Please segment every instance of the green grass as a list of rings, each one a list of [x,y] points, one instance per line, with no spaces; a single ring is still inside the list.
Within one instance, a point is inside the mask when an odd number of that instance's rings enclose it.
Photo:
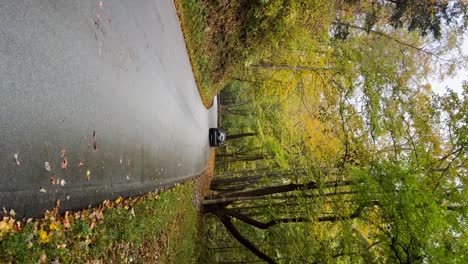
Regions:
[[[238,67],[238,63],[242,61],[241,57],[240,46],[238,42],[239,26],[234,19],[226,19],[226,17],[235,17],[234,13],[229,15],[221,14],[226,7],[214,1],[188,0],[174,0],[183,32],[194,74],[203,103],[207,107],[211,106],[213,98],[229,81],[229,77],[231,77]],[[235,11],[235,9],[230,8],[225,11]]]
[[[19,231],[12,231],[5,233],[0,241],[0,263],[37,263],[42,258],[46,257],[46,264],[56,259],[61,263],[126,263],[130,262],[139,263],[191,263],[195,260],[196,232],[198,213],[193,203],[195,183],[189,182],[158,194],[149,194],[137,199],[131,199],[116,203],[109,203],[105,207],[87,210],[69,217],[71,226],[66,229],[63,218],[50,215],[43,220],[30,222]],[[93,212],[99,212],[103,208],[103,219],[99,221],[92,217]],[[41,232],[47,234],[49,239],[41,239]]]
[[[214,80],[212,79],[210,71],[210,66],[214,63],[204,47],[204,43],[206,43],[206,37],[204,32],[207,27],[205,20],[205,11],[202,5],[197,0],[176,0],[175,3],[177,8],[179,19],[183,32],[194,75],[196,80],[200,95],[205,106],[210,107],[212,103],[212,98],[217,94],[217,89],[213,89]]]

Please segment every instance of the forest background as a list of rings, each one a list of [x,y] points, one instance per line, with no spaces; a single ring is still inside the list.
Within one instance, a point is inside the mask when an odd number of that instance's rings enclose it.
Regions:
[[[445,93],[434,93],[429,80],[450,78],[467,69],[467,55],[462,53],[462,46],[467,30],[467,3],[462,0],[335,0],[331,1],[309,0],[206,1],[178,0],[177,4],[196,77],[205,104],[209,106],[214,95],[219,93],[221,127],[227,128],[230,134],[228,144],[217,151],[216,174],[211,186],[212,194],[203,200],[205,216],[203,232],[204,244],[198,261],[203,263],[467,263],[467,163],[468,83],[464,82],[462,87],[449,87]]]

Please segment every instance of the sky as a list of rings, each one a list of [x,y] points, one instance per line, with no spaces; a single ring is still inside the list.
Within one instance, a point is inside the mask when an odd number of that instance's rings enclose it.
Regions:
[[[459,71],[456,76],[449,78],[447,78],[442,82],[433,77],[431,81],[432,89],[435,93],[442,94],[446,91],[447,86],[453,90],[461,94],[462,90],[462,83],[464,80],[468,81],[468,69],[466,68],[459,70]],[[468,54],[468,40],[465,36],[465,39],[462,47],[463,51],[464,54]]]

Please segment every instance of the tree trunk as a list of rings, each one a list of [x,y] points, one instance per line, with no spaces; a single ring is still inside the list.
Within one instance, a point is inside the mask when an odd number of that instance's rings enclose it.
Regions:
[[[216,158],[224,157],[228,157],[244,155],[251,152],[252,152],[263,149],[261,148],[263,147],[257,147],[253,148],[249,148],[249,149],[242,148],[230,153],[218,154],[217,153]]]
[[[251,183],[255,182],[261,178],[263,177],[261,176],[248,176],[246,177],[241,177],[222,179],[215,179],[211,182],[211,186],[229,185],[233,183],[240,183],[247,182]]]
[[[246,137],[253,136],[257,135],[257,133],[250,132],[248,133],[244,133],[229,135],[227,135],[226,139],[229,140],[240,138]]]
[[[218,112],[225,115],[233,115],[242,116],[246,116],[249,114],[246,111],[233,109],[232,110],[227,108],[225,109],[220,109]]]
[[[323,67],[318,68],[302,65],[296,65],[278,64],[265,63],[263,64],[253,64],[249,66],[253,68],[268,69],[277,69],[296,70],[300,70],[315,71],[313,72],[320,71],[326,71],[333,70],[333,68]]]
[[[369,29],[352,24],[335,21],[333,24],[346,26],[352,28],[375,34],[386,38],[395,42],[399,44],[413,49],[419,51],[428,55],[433,56],[439,59],[444,60],[444,59],[433,53],[420,47],[415,46],[409,43],[402,41],[383,32],[371,29]]]
[[[317,189],[321,187],[327,188],[332,187],[352,185],[354,182],[350,181],[332,182],[326,182],[321,186],[316,184],[316,183],[312,181],[304,184],[293,184],[274,186],[257,189],[243,192],[233,193],[224,197],[239,197],[258,196],[262,196],[299,190],[306,190]]]
[[[202,202],[203,205],[208,207],[212,205],[219,204],[231,204],[232,202],[239,201],[270,199],[282,199],[297,198],[293,196],[268,197],[269,195],[283,193],[298,190],[311,190],[318,189],[321,187],[326,188],[342,186],[347,186],[355,184],[351,181],[343,181],[341,182],[327,182],[320,186],[316,185],[315,182],[311,182],[304,184],[292,184],[267,187],[252,190],[241,192],[231,193],[224,195],[209,196],[205,198]]]
[[[216,211],[215,214],[231,235],[239,242],[250,251],[258,257],[263,260],[270,264],[276,264],[276,262],[270,257],[262,252],[249,240],[244,237],[236,228],[229,217],[221,211]]]
[[[222,164],[232,162],[250,161],[262,160],[266,157],[262,155],[256,155],[254,156],[245,157],[241,157],[230,159],[224,160],[220,160],[214,161],[218,164]]]
[[[220,209],[225,211],[224,213],[236,218],[245,223],[260,229],[267,229],[281,223],[290,223],[309,222],[313,221],[308,217],[298,217],[288,218],[274,219],[269,221],[265,223],[259,221],[240,213],[230,209]],[[345,216],[324,216],[316,218],[316,221],[321,222],[333,222],[342,221],[348,219],[353,219],[359,217],[361,213],[364,209],[364,207],[358,207],[351,215]]]
[[[243,102],[239,102],[230,104],[220,105],[218,109],[222,110],[232,108],[234,108],[245,105],[249,104],[253,101],[248,100],[250,101]]]

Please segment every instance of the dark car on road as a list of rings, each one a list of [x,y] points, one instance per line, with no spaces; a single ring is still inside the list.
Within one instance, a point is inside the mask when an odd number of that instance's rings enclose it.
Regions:
[[[221,146],[225,144],[227,136],[227,134],[225,130],[217,128],[210,128],[209,131],[209,138],[210,146],[215,147]]]

